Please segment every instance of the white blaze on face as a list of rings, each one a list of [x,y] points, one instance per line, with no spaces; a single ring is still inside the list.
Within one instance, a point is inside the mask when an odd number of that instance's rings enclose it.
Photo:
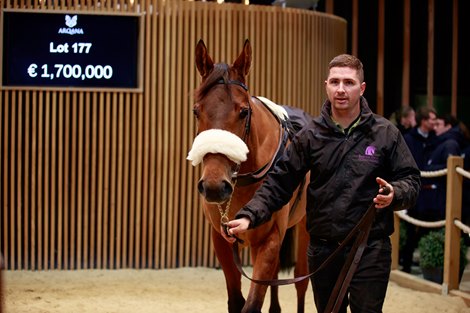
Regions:
[[[202,132],[194,139],[192,147],[187,156],[187,160],[191,161],[193,166],[200,164],[207,153],[215,153],[223,154],[232,161],[239,164],[246,160],[249,149],[242,139],[231,132],[219,129],[211,129]]]

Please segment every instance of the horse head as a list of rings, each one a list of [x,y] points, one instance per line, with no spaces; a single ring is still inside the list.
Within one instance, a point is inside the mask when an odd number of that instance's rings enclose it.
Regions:
[[[228,201],[231,197],[234,189],[232,179],[240,168],[242,162],[246,161],[249,150],[245,142],[250,130],[251,106],[246,80],[251,64],[252,52],[250,42],[246,40],[242,51],[231,66],[225,63],[214,63],[208,53],[204,43],[201,39],[196,46],[196,65],[202,80],[200,86],[195,92],[195,103],[193,109],[194,114],[197,120],[197,130],[198,134],[188,155],[188,159],[195,165],[203,162],[203,169],[201,177],[198,183],[198,190],[207,202],[220,204]]]

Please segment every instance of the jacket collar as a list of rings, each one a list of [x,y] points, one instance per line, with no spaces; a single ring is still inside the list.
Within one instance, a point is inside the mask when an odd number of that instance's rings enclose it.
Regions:
[[[373,113],[370,109],[368,105],[367,100],[361,95],[360,102],[360,122],[354,127],[366,130],[371,128],[373,123]],[[323,122],[325,123],[328,128],[334,129],[340,132],[342,132],[340,129],[332,119],[331,116],[331,102],[328,100],[326,100],[323,105],[321,110],[321,114]]]

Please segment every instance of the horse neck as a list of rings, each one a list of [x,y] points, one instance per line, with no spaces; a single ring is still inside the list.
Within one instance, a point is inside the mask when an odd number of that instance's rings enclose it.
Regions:
[[[251,102],[252,112],[250,130],[246,143],[249,149],[248,159],[242,164],[241,171],[242,172],[254,171],[263,166],[271,160],[276,152],[279,144],[280,132],[281,131],[279,122],[276,118],[259,100],[252,98],[252,104]]]

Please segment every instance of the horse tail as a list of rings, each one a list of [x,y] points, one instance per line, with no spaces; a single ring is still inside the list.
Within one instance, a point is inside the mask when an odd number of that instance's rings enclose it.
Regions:
[[[295,249],[295,227],[291,227],[287,229],[287,230],[281,246],[280,253],[280,267],[281,271],[288,271],[295,266],[296,262]]]

